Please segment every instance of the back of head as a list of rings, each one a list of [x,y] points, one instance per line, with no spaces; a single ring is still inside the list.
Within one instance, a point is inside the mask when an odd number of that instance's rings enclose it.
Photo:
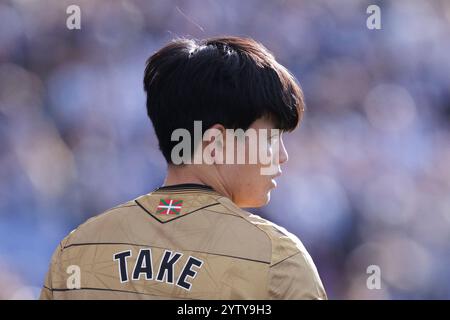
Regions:
[[[304,105],[302,92],[294,77],[274,59],[273,55],[261,44],[251,39],[236,37],[221,37],[203,40],[179,39],[173,41],[151,56],[147,62],[144,79],[144,86],[147,96],[147,112],[153,124],[159,142],[159,146],[167,162],[171,164],[171,150],[177,142],[171,140],[171,135],[174,130],[180,128],[187,129],[192,135],[194,130],[194,121],[201,120],[203,132],[217,122],[226,128],[235,129],[240,128],[246,130],[256,119],[266,116],[271,118],[278,129],[291,132],[298,124],[303,114]]]

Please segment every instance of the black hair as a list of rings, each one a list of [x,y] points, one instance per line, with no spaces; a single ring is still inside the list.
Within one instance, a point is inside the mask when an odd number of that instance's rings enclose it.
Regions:
[[[174,40],[147,59],[144,78],[144,89],[147,95],[147,112],[152,122],[159,142],[159,146],[167,162],[171,164],[171,150],[179,142],[170,140],[173,130],[180,128],[187,129],[193,137],[194,120],[201,120],[203,132],[215,124],[222,124],[225,128],[246,130],[257,119],[266,116],[273,120],[275,127],[283,131],[292,131],[298,126],[304,111],[304,102],[302,90],[292,74],[275,60],[273,56],[263,45],[249,38],[233,37],[222,37],[202,40],[184,39]]]

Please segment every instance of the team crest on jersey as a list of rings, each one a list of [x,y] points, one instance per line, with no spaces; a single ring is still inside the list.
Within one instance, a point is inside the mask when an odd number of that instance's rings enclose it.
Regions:
[[[179,215],[181,211],[183,200],[169,199],[160,199],[159,205],[157,206],[156,211],[157,214],[166,215]]]

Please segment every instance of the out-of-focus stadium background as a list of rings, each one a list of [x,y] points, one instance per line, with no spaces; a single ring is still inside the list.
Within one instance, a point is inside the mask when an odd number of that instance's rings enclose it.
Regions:
[[[146,58],[170,39],[183,36],[202,38],[219,35],[251,36],[269,48],[281,63],[294,73],[302,85],[306,96],[307,112],[300,129],[285,138],[290,158],[269,205],[255,212],[287,228],[300,237],[314,258],[330,298],[353,299],[387,299],[450,299],[450,1],[349,1],[317,0],[299,1],[219,0],[171,1],[164,0],[80,1],[2,0],[0,8],[0,299],[36,298],[43,282],[51,254],[63,237],[86,219],[116,205],[148,192],[163,182],[165,165],[146,114],[142,78]],[[368,30],[366,8],[371,4],[380,5],[382,30]],[[381,290],[369,290],[366,285],[368,265],[380,265],[382,283]],[[71,3],[81,7],[81,30],[68,30],[66,9]]]

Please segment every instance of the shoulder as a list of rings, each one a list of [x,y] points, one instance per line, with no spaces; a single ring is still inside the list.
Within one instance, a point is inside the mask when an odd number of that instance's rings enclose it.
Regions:
[[[247,224],[252,226],[258,230],[257,232],[265,237],[267,245],[262,245],[268,252],[268,256],[270,256],[270,262],[268,272],[268,297],[272,299],[328,299],[316,267],[310,255],[298,237],[288,231],[284,228],[257,215],[252,214],[235,206],[229,199],[224,199],[220,202],[231,211],[245,220]]]
[[[70,246],[82,243],[109,241],[111,235],[119,231],[121,223],[129,218],[130,214],[136,213],[135,212],[140,209],[134,200],[133,200],[120,204],[90,218],[70,232],[60,243],[60,249],[62,250]]]
[[[305,258],[305,260],[309,260],[310,258],[308,253],[301,241],[293,234],[289,232],[284,228],[268,220],[244,210],[241,209],[235,205],[227,198],[222,198],[220,201],[222,205],[235,214],[243,219],[249,226],[253,226],[256,233],[264,236],[268,245],[267,251],[269,249],[271,258],[270,265],[275,265],[284,260],[292,256],[299,254]]]

